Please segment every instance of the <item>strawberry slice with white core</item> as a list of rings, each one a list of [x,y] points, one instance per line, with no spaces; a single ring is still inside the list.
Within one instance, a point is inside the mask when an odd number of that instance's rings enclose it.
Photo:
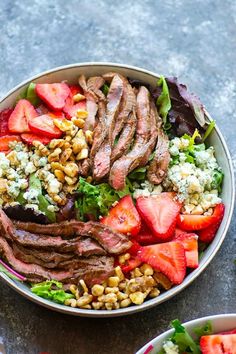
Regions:
[[[214,335],[202,336],[200,340],[200,347],[202,354],[236,354],[236,334],[231,334],[221,335],[218,334]]]
[[[8,127],[10,132],[19,133],[30,132],[29,123],[30,120],[38,116],[38,114],[31,103],[27,100],[26,99],[22,99],[20,100],[19,100],[9,118],[8,123]]]
[[[161,242],[169,241],[173,236],[176,223],[181,207],[181,204],[173,198],[173,193],[162,193],[156,196],[144,197],[140,197],[137,199],[136,206],[141,216],[144,221],[148,226],[152,232],[155,237]]]
[[[55,116],[48,114],[46,114],[41,116],[35,117],[36,118],[30,120],[29,125],[31,132],[35,133],[36,134],[45,136],[49,138],[60,138],[62,134],[61,130],[57,128],[54,124],[54,120]]]
[[[222,221],[224,213],[224,205],[225,204],[221,203],[215,206],[214,211],[212,215],[200,215],[182,214],[178,217],[177,224],[182,230],[188,231],[201,230],[214,225]]]
[[[67,98],[70,94],[70,90],[68,85],[64,83],[54,83],[52,84],[36,84],[36,85],[35,89],[37,94],[41,99],[43,101],[52,109],[55,110],[62,110],[65,105],[66,100]]]
[[[168,277],[171,282],[175,284],[179,284],[183,281],[186,274],[186,260],[184,247],[181,243],[174,241],[170,242],[142,247],[137,253],[137,258],[153,267],[155,269],[161,272]]]

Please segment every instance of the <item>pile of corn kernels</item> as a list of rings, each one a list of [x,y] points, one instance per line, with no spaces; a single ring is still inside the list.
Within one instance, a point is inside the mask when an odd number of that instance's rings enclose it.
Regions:
[[[116,266],[114,276],[109,277],[106,281],[101,284],[94,284],[90,290],[82,279],[81,281],[80,279],[79,286],[73,285],[70,286],[70,291],[76,298],[66,300],[64,304],[76,308],[102,310],[113,310],[121,308],[125,308],[131,305],[140,305],[144,302],[146,298],[156,298],[160,293],[159,287],[162,288],[169,289],[172,285],[161,273],[155,272],[151,266],[147,264],[143,264],[140,268],[135,268],[130,274],[130,278],[126,277],[122,271],[120,266]]]

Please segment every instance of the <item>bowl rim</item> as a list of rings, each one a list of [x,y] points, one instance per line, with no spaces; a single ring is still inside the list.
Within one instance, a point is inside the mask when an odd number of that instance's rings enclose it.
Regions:
[[[222,314],[205,316],[200,318],[197,318],[184,323],[182,325],[188,329],[188,326],[197,326],[201,325],[202,322],[222,320],[233,319],[236,321],[236,313],[232,313],[228,314]],[[169,337],[174,331],[173,327],[172,329],[167,330],[164,332],[155,337],[139,349],[136,353],[137,354],[144,354],[146,349],[151,345],[153,345],[155,349],[155,345],[160,344],[158,343],[162,341],[167,337]],[[214,327],[214,322],[213,325]]]
[[[224,240],[230,224],[233,212],[235,197],[235,190],[233,166],[231,157],[225,141],[216,123],[215,130],[222,145],[222,146],[229,165],[229,174],[232,186],[231,195],[229,206],[228,218],[220,238],[203,264],[186,276],[183,282],[167,291],[156,298],[146,301],[141,305],[137,306],[133,306],[121,309],[113,310],[98,310],[80,309],[58,304],[40,297],[34,294],[27,288],[27,290],[18,285],[18,282],[11,279],[6,275],[0,272],[0,279],[3,279],[9,286],[28,299],[49,309],[63,313],[77,316],[102,318],[107,317],[116,317],[131,314],[149,309],[168,300],[179,293],[189,285],[204,271],[216,254],[221,246]],[[0,105],[17,90],[35,80],[47,75],[69,69],[97,66],[104,67],[111,67],[119,69],[126,69],[145,74],[157,79],[160,75],[154,72],[141,68],[135,66],[118,63],[108,62],[83,62],[81,63],[75,63],[57,67],[40,73],[29,78],[23,81],[10,90],[6,94],[0,101]],[[213,120],[210,115],[206,110],[205,112],[209,120]]]

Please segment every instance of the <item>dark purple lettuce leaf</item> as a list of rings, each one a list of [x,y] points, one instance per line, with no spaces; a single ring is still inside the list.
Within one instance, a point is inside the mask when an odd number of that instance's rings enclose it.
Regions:
[[[50,223],[50,222],[47,217],[43,214],[39,214],[34,211],[34,209],[28,208],[27,209],[22,205],[18,205],[5,207],[4,210],[4,211],[7,215],[9,218],[21,221],[28,222],[33,222],[41,224],[46,224]]]
[[[77,196],[75,193],[74,195],[67,198],[67,200],[66,204],[62,207],[60,209],[57,214],[57,222],[59,222],[67,220],[73,219],[76,217],[75,208],[75,200]]]

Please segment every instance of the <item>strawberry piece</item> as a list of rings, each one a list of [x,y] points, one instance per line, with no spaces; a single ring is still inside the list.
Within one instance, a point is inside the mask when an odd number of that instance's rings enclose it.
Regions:
[[[15,141],[21,141],[20,137],[17,135],[8,135],[0,137],[0,150],[1,152],[5,152],[9,150],[9,143]]]
[[[45,106],[42,104],[36,108],[36,110],[38,113],[38,115],[50,114],[52,116],[56,118],[65,118],[65,115],[63,111],[54,111],[50,110]]]
[[[223,335],[232,334],[236,334],[236,329],[232,329],[234,330],[222,332],[221,332],[217,334]]]
[[[29,145],[32,145],[33,143],[33,141],[38,141],[45,145],[49,144],[49,143],[51,140],[52,139],[45,136],[29,133],[20,134],[23,141],[24,142]]]
[[[202,336],[200,340],[200,347],[202,354],[236,354],[236,334],[230,334],[222,335],[216,334],[218,335],[214,335]]]
[[[156,196],[146,197],[138,197],[136,206],[142,218],[146,223],[152,232],[152,234],[156,237],[158,241],[163,242],[170,240],[173,236],[176,222],[182,205],[174,200],[172,194],[166,193],[162,193]]]
[[[135,240],[141,245],[143,246],[148,245],[154,244],[158,242],[156,237],[152,235],[152,233],[151,231],[146,224],[142,220],[140,232],[135,236]]]
[[[127,260],[125,264],[120,265],[121,268],[124,273],[128,273],[137,267],[139,267],[142,262],[137,258],[129,258],[131,259]]]
[[[61,130],[57,128],[54,124],[53,120],[54,116],[50,114],[44,114],[46,115],[39,116],[34,118],[29,121],[29,125],[31,132],[41,135],[43,135],[49,138],[60,138],[62,134]]]
[[[190,215],[192,214],[185,215],[181,214],[178,219],[177,221],[177,225],[182,229],[188,231],[201,230],[210,226],[212,227],[214,225],[219,222],[223,219],[224,211],[224,203],[219,203],[221,204],[217,204],[212,215],[208,216],[209,215]]]
[[[184,247],[181,243],[174,241],[170,242],[142,247],[138,252],[137,257],[143,262],[147,263],[155,269],[161,272],[166,276],[167,276],[170,281],[175,284],[181,284],[186,274],[186,260]]]
[[[132,240],[132,245],[127,252],[133,256],[136,256],[138,251],[139,251],[141,246],[140,245],[139,243],[134,240]]]
[[[56,110],[62,110],[65,105],[65,102],[70,93],[70,90],[67,84],[63,83],[55,83],[51,84],[36,84],[36,85],[35,89],[37,94],[51,109]]]
[[[198,257],[198,236],[193,233],[189,233],[184,232],[180,233],[179,234],[174,236],[174,240],[181,243],[183,245],[185,252],[186,259],[186,263],[187,267],[192,268],[197,268],[199,264]]]
[[[137,235],[140,229],[141,225],[141,220],[139,215],[135,207],[132,199],[130,195],[126,195],[112,208],[110,209],[109,214],[101,219],[102,223],[109,226],[116,231],[126,234]]]
[[[83,94],[82,93],[82,89],[79,87],[81,86],[73,85],[71,86],[70,87],[70,94],[66,100],[65,106],[64,106],[63,110],[65,113],[67,118],[70,119],[74,116],[76,116],[76,112],[79,110],[86,110],[86,100],[83,100],[77,103],[74,103],[73,98],[73,96],[79,93]]]
[[[38,116],[38,115],[35,109],[31,103],[25,99],[20,99],[22,100],[19,100],[9,118],[8,123],[8,127],[10,132],[19,133],[29,132],[30,131],[29,126],[29,121],[34,118]]]
[[[10,116],[14,109],[8,108],[0,112],[0,136],[10,135],[12,133],[9,130],[8,125],[8,121]]]
[[[198,233],[199,237],[199,240],[203,242],[208,243],[212,242],[222,221],[224,214],[224,212],[225,208],[223,203],[219,203],[221,204],[216,205],[213,216],[214,215],[218,215],[217,216],[218,221],[214,221],[216,222],[212,225],[206,228],[199,231]]]

